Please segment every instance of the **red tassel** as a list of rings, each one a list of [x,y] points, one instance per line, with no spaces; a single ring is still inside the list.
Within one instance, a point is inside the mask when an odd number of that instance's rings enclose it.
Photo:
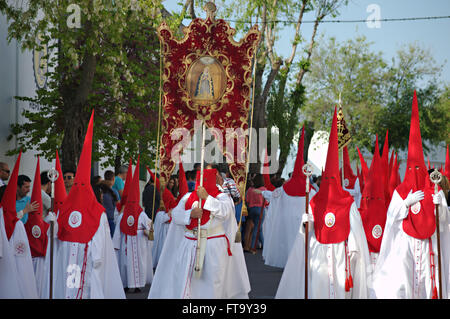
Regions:
[[[351,274],[348,279],[349,283],[349,287],[352,288],[353,288],[353,282]]]
[[[433,291],[432,299],[438,299],[438,295],[437,288],[435,285]]]
[[[345,291],[348,292],[350,291],[349,283],[349,279],[347,278],[346,277],[345,284]]]

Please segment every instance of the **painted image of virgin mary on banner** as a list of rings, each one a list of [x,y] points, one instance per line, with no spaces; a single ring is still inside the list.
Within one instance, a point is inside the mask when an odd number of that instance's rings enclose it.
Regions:
[[[194,96],[197,98],[202,99],[213,99],[214,97],[214,83],[211,75],[210,72],[209,66],[205,66],[203,70],[200,74],[198,78],[198,79]]]

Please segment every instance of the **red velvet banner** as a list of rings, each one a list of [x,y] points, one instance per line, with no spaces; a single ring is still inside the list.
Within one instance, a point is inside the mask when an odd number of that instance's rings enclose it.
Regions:
[[[176,165],[175,159],[170,155],[174,152],[181,154],[181,149],[187,146],[189,140],[176,133],[176,128],[186,128],[192,138],[194,131],[194,120],[202,120],[212,132],[218,146],[226,158],[231,174],[242,192],[245,184],[246,154],[248,139],[248,115],[251,104],[252,66],[252,59],[260,39],[260,33],[257,26],[253,26],[240,42],[236,42],[233,38],[235,31],[222,19],[214,19],[214,15],[209,12],[206,19],[195,18],[188,27],[183,29],[184,37],[178,40],[165,22],[160,25],[158,32],[162,47],[162,54],[164,63],[163,76],[163,109],[160,155],[160,164],[161,182],[165,183],[169,178]]]

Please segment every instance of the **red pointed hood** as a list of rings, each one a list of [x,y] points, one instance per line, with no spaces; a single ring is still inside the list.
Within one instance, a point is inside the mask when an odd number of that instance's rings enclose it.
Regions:
[[[265,156],[263,166],[263,173],[264,185],[266,189],[270,191],[274,191],[276,189],[274,185],[271,182],[269,172],[269,162],[267,153],[267,149],[265,152]]]
[[[425,163],[420,130],[420,126],[418,106],[416,92],[414,91],[411,116],[410,131],[408,149],[408,155],[405,176],[403,181],[396,189],[401,198],[405,199],[410,191],[414,192],[421,189],[424,193],[424,199],[409,208],[408,216],[403,221],[402,226],[404,231],[412,237],[420,239],[425,239],[430,237],[435,231],[435,226],[434,205],[432,200],[433,188],[430,182],[428,172]]]
[[[349,154],[347,146],[344,146],[343,151],[343,157],[344,177],[344,186],[348,189],[354,189],[355,184],[357,177],[353,172],[350,162]]]
[[[58,151],[56,151],[56,153],[55,168],[58,173],[58,177],[55,182],[54,191],[54,211],[57,215],[61,209],[67,197],[67,193],[65,188],[61,166]]]
[[[37,210],[29,213],[28,219],[26,225],[25,223],[25,228],[29,242],[32,257],[44,257],[46,253],[48,239],[47,236],[47,232],[49,225],[43,221],[43,211],[42,194],[40,172],[40,162],[38,156],[37,163],[35,173],[31,198],[31,202],[36,201],[39,205]]]
[[[215,197],[220,193],[220,191],[217,186],[216,181],[217,169],[203,169],[203,186],[210,196]],[[200,181],[201,171],[197,171],[196,180],[196,184],[195,189],[189,196],[186,202],[185,207],[186,210],[193,208],[194,203],[198,202],[199,198],[197,194],[198,187],[200,186]],[[204,209],[201,221],[201,225],[203,225],[209,220],[210,216],[210,212]],[[195,229],[198,225],[198,219],[194,218],[195,219],[191,219],[191,223],[186,227],[189,229]],[[203,208],[205,201],[202,201],[202,208]]]
[[[130,156],[129,163],[126,178],[125,183],[120,202],[118,202],[116,206],[118,211],[120,212],[125,205],[126,204],[129,190],[132,180],[132,159]]]
[[[18,175],[20,163],[22,152],[20,152],[11,175],[8,183],[5,190],[1,201],[1,205],[3,209],[3,214],[5,225],[6,234],[9,241],[14,231],[17,221],[18,221],[16,209],[16,201],[17,187]]]
[[[352,196],[348,192],[343,190],[340,180],[339,167],[337,119],[335,108],[330,134],[325,170],[322,175],[321,185],[319,191],[312,199],[310,203],[314,217],[314,225],[316,238],[319,242],[324,244],[341,242],[347,239],[350,231],[350,225],[349,216],[350,208],[354,200]]]
[[[138,222],[139,216],[143,210],[140,204],[140,199],[139,174],[140,159],[138,155],[137,162],[130,186],[128,192],[127,200],[125,204],[123,215],[120,224],[120,228],[121,232],[132,237],[137,235]],[[129,166],[129,171],[131,170],[131,166]]]
[[[182,162],[180,160],[179,165],[179,172],[178,176],[179,184],[179,194],[176,200],[176,203],[178,203],[185,194],[189,192],[186,176]]]
[[[304,164],[303,156],[304,150],[303,152],[304,146],[304,127],[303,125],[300,140],[299,138],[298,149],[296,159],[293,172],[291,178],[286,182],[282,186],[286,194],[290,196],[306,196],[306,176],[302,173],[302,168]]]
[[[389,188],[390,198],[392,198],[392,195],[395,189],[399,184],[400,178],[398,169],[399,169],[398,163],[397,160],[397,154],[395,154],[391,171],[390,175],[389,184]]]
[[[378,253],[379,252],[386,220],[388,204],[386,203],[385,196],[385,188],[382,182],[380,184],[380,177],[384,170],[382,159],[380,157],[377,147],[376,147],[368,177],[365,183],[365,185],[361,200],[360,208],[360,212],[370,252]]]
[[[376,138],[375,146],[374,155],[372,159],[371,166],[366,181],[365,186],[373,185],[367,189],[365,187],[362,196],[365,200],[361,200],[360,206],[360,210],[363,210],[367,208],[366,204],[367,204],[367,198],[370,199],[371,195],[374,191],[375,187],[378,192],[379,189],[372,184],[377,182],[382,185],[383,185],[380,181],[380,175],[383,171],[383,167],[380,155],[379,156],[378,141]]]
[[[104,211],[103,207],[97,200],[92,189],[90,181],[92,149],[93,129],[94,111],[92,111],[91,117],[88,126],[86,135],[77,168],[77,173],[74,180],[74,183],[61,209],[58,219],[58,238],[63,241],[83,243],[88,243],[92,238],[98,229],[101,216]]]
[[[397,187],[397,191],[404,200],[411,189],[415,186],[419,189],[423,188],[428,178],[428,172],[425,164],[420,129],[419,113],[416,93],[414,90],[411,118],[409,139],[408,148],[408,153],[405,176],[403,182]],[[418,185],[416,185],[414,170],[417,170],[417,181]]]

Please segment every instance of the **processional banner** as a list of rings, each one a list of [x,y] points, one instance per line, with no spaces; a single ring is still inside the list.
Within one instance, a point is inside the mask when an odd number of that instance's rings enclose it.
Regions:
[[[346,146],[350,143],[352,138],[348,129],[346,123],[344,119],[344,115],[341,105],[338,110],[337,117],[338,140],[338,146],[339,150]]]
[[[215,5],[209,2],[205,8],[207,12],[207,19],[196,18],[183,31],[184,37],[178,40],[173,32],[164,21],[157,30],[162,46],[163,67],[162,84],[162,114],[160,148],[160,166],[161,182],[165,184],[176,166],[176,161],[171,155],[175,148],[184,148],[189,144],[189,140],[177,135],[176,130],[180,128],[188,129],[191,138],[193,137],[195,120],[203,121],[214,137],[229,166],[230,171],[239,189],[244,192],[246,163],[246,152],[248,141],[248,116],[251,105],[252,61],[261,36],[257,26],[253,26],[239,43],[232,38],[235,32],[223,19],[215,19]],[[180,155],[182,150],[176,150]]]

